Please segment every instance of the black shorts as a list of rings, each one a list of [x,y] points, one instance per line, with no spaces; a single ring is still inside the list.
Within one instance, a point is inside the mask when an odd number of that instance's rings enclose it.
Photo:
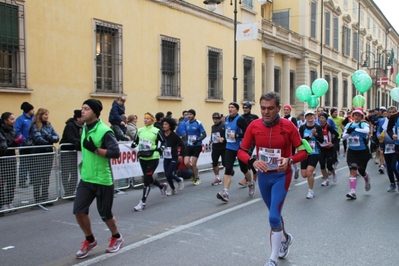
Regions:
[[[212,161],[212,165],[213,167],[217,167],[219,164],[219,159],[221,156],[221,161],[223,166],[225,166],[225,149],[212,149],[212,155],[211,153]]]
[[[316,167],[319,160],[319,154],[314,154],[312,155],[308,155],[307,159],[306,159],[303,161],[301,161],[301,170],[306,170],[309,165],[315,167]]]
[[[202,146],[186,146],[185,153],[185,157],[194,157],[198,158],[200,154],[202,151]]]
[[[113,218],[112,209],[113,202],[114,196],[114,185],[108,186],[96,184],[91,183],[80,180],[77,188],[76,197],[74,201],[73,214],[80,213],[84,213],[89,214],[89,208],[94,199],[96,198],[97,208],[99,214],[102,220],[106,221]]]

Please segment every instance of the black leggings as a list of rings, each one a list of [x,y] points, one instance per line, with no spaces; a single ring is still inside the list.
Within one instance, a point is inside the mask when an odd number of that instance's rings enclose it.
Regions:
[[[234,162],[235,162],[237,154],[238,151],[230,150],[231,149],[226,149],[225,158],[225,168],[226,166],[225,173],[227,175],[232,175],[233,171]],[[241,172],[244,174],[245,174],[248,172],[248,168],[247,164],[243,163],[242,161],[238,160]]]
[[[139,160],[141,168],[143,172],[143,184],[144,182],[143,193],[142,202],[146,202],[146,200],[149,194],[151,188],[151,184],[155,185],[161,189],[163,188],[162,186],[156,178],[153,178],[153,175],[158,165],[159,161],[159,159],[144,160],[141,159]]]
[[[333,147],[328,149],[326,148],[320,148],[319,157],[320,168],[323,170],[326,168],[326,163],[327,165],[327,169],[330,171],[334,170],[333,169],[333,164],[335,163],[334,154],[336,152],[334,148],[335,147]]]

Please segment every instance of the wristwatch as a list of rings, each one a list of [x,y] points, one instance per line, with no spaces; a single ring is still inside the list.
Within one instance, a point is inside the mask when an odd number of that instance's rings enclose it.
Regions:
[[[288,165],[292,165],[293,163],[293,162],[292,158],[288,158]]]

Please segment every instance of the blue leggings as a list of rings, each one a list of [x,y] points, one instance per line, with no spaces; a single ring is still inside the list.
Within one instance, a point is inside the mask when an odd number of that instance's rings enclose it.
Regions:
[[[293,172],[292,168],[287,172],[283,172],[263,173],[259,171],[258,174],[259,189],[262,197],[269,210],[269,221],[271,228],[275,228],[282,227],[282,222],[281,213],[286,195],[290,184]]]

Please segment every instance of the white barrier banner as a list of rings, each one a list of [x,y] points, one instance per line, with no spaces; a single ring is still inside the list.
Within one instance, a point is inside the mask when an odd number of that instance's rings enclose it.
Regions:
[[[144,175],[143,174],[137,156],[138,148],[131,149],[131,142],[119,142],[120,154],[120,158],[110,159],[114,180],[123,179],[140,176]],[[206,137],[202,142],[202,151],[199,157],[197,162],[197,166],[205,165],[212,163],[211,154],[211,145],[208,144],[211,137]],[[158,166],[154,173],[164,172],[163,163],[163,157],[159,161]],[[78,152],[78,164],[82,163],[81,162],[81,152]],[[80,172],[79,175],[80,180]]]

